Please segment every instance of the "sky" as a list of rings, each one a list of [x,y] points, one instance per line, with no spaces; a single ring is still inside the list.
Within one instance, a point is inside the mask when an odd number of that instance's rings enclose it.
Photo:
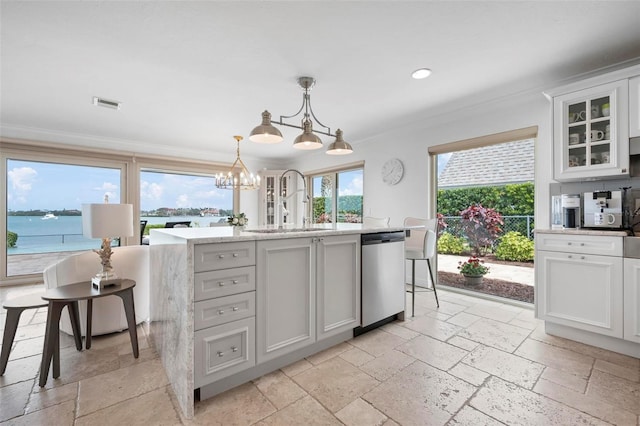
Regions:
[[[93,167],[26,161],[9,160],[7,165],[8,191],[8,198],[7,202],[9,210],[47,210],[80,209],[83,203],[102,203],[105,195],[109,195],[109,202],[120,203],[120,169]],[[178,208],[183,207],[212,207],[232,209],[233,191],[216,188],[212,177],[190,176],[150,172],[141,172],[141,210],[152,210],[162,207]]]

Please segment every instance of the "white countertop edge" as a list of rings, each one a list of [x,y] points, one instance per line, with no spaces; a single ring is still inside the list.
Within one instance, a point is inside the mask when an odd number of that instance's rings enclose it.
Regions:
[[[584,229],[580,228],[578,229],[562,229],[558,230],[550,229],[535,229],[533,234],[553,234],[576,235],[604,236],[627,236],[630,234],[624,230],[604,230]]]
[[[259,233],[261,232],[251,232],[251,228],[246,230],[234,229],[230,226],[226,227],[178,228],[171,228],[151,229],[150,245],[159,244],[175,243],[179,240],[185,242],[196,242],[200,244],[225,242],[246,241],[266,240],[290,238],[330,236],[335,235],[364,234],[383,232],[390,232],[405,231],[405,227],[387,227],[379,228],[369,227],[365,228],[360,224],[339,224],[327,226],[314,226],[312,231],[292,231]]]

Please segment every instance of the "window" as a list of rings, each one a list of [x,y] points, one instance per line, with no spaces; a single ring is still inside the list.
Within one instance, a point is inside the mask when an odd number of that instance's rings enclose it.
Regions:
[[[227,225],[227,217],[233,214],[233,191],[215,188],[215,177],[180,173],[141,170],[140,175],[140,220],[147,220],[147,226],[164,226],[165,222],[172,222],[179,221],[190,222],[191,227],[200,227],[215,226],[219,224]]]
[[[7,174],[6,219],[7,242],[5,255],[7,259],[5,272],[7,277],[40,273],[46,266],[59,258],[59,253],[64,252],[82,251],[100,247],[100,240],[84,238],[82,234],[81,203],[101,203],[107,195],[110,202],[120,203],[121,172],[120,168],[114,168],[9,159],[6,163]]]
[[[310,176],[311,182],[313,198],[313,223],[362,223],[363,195],[363,167],[359,168],[319,174]]]
[[[81,204],[103,202],[104,196],[109,195],[109,202],[134,204],[134,211],[148,213],[147,224],[166,223],[167,217],[154,216],[162,212],[170,215],[173,222],[184,217],[189,218],[192,226],[208,226],[212,222],[224,220],[230,211],[239,209],[238,191],[216,190],[213,177],[218,171],[228,169],[228,165],[216,164],[206,161],[194,161],[156,157],[151,158],[115,152],[84,150],[68,146],[49,146],[43,143],[23,141],[16,143],[1,140],[0,160],[0,222],[0,286],[4,285],[41,282],[43,268],[76,251],[100,247],[100,239],[85,239],[82,235]],[[122,244],[140,244],[140,237],[137,232],[134,237],[127,238]]]

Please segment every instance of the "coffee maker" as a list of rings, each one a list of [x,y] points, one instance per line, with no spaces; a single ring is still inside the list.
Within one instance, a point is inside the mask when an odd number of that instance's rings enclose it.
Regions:
[[[596,191],[584,193],[584,226],[592,228],[601,228],[618,229],[623,228],[623,206],[622,191]]]
[[[564,194],[552,196],[552,214],[551,229],[576,229],[580,228],[581,222],[581,211],[580,206],[581,202],[581,198],[579,194]]]

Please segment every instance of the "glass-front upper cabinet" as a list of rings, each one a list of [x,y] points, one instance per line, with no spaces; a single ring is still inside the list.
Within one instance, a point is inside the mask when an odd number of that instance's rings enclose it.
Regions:
[[[562,181],[623,177],[629,175],[628,107],[628,80],[622,80],[554,97],[554,174],[555,180]]]
[[[284,171],[280,170],[264,170],[260,172],[261,178],[259,214],[260,216],[258,226],[274,226],[279,225],[279,197],[287,198],[291,190],[291,175],[287,174],[282,181],[282,188],[280,184],[280,177]],[[291,203],[287,200],[283,200],[283,205],[288,214],[283,215],[284,225],[290,222],[291,212],[292,208],[288,205]]]

